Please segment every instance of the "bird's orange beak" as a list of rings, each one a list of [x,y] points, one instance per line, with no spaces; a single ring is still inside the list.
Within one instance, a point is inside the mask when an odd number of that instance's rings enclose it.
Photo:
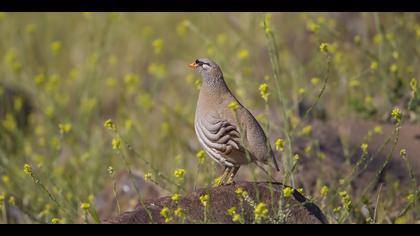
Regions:
[[[198,67],[198,64],[194,62],[190,64],[187,66],[194,69]]]

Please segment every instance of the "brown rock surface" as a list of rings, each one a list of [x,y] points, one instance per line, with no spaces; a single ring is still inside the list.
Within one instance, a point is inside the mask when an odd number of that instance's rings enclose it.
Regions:
[[[174,210],[178,207],[182,207],[186,216],[186,223],[204,223],[204,208],[199,199],[201,195],[208,194],[210,198],[207,215],[207,223],[232,223],[232,217],[227,214],[227,210],[232,207],[236,207],[238,213],[244,216],[245,223],[253,223],[254,217],[254,207],[249,203],[245,201],[243,203],[244,212],[241,212],[241,200],[234,191],[239,187],[248,192],[250,199],[256,203],[263,202],[267,204],[271,217],[275,217],[278,207],[278,201],[282,196],[282,192],[284,185],[277,183],[259,182],[255,183],[249,182],[243,182],[230,185],[213,188],[201,189],[182,197],[177,206],[171,199],[171,197],[164,197],[159,199],[147,201],[143,204],[139,204],[134,211],[126,212],[116,217],[107,220],[106,223],[128,224],[145,223],[165,223],[164,218],[160,215],[160,211],[165,207],[169,208],[172,215]],[[287,217],[282,221],[267,221],[264,223],[295,223],[314,224],[327,223],[326,218],[321,211],[315,204],[308,202],[306,198],[297,191],[294,191],[293,195],[288,198],[283,198],[285,204],[289,204]],[[176,216],[173,223],[179,223]]]

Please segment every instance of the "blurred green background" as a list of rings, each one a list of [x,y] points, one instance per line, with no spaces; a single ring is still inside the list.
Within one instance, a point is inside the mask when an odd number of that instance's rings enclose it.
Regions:
[[[261,122],[272,142],[282,137],[283,118],[282,111],[286,111],[293,135],[297,137],[302,125],[311,122],[302,116],[302,109],[315,102],[329,69],[327,86],[315,109],[319,114],[309,118],[345,124],[350,118],[376,122],[390,122],[389,113],[397,105],[403,112],[405,121],[417,124],[420,100],[417,95],[409,103],[412,90],[411,81],[420,79],[420,15],[415,13],[275,13],[271,14],[255,13],[0,13],[0,190],[1,210],[0,223],[94,222],[95,210],[101,218],[106,218],[119,212],[133,208],[140,199],[154,198],[177,192],[186,193],[196,188],[208,186],[219,173],[219,167],[207,157],[201,162],[200,147],[196,139],[193,126],[195,107],[201,80],[186,66],[197,58],[204,57],[212,58],[221,66],[228,84],[237,97]],[[268,21],[275,38],[279,60],[276,66],[280,72],[277,85],[273,77],[273,69],[269,54],[269,43],[262,23]],[[382,222],[417,222],[415,211],[408,215],[399,215],[400,209],[385,208]],[[333,220],[335,207],[341,203],[337,197],[335,203],[323,204],[323,209]],[[267,83],[270,95],[267,103],[261,98],[259,88],[261,83]],[[366,222],[361,213],[356,210],[344,222]],[[319,176],[321,182],[312,189],[305,189],[311,196],[322,198],[319,190],[324,180]],[[326,57],[320,50],[320,43],[328,43],[329,67]],[[115,130],[104,128],[104,121],[112,119]],[[173,175],[176,169],[185,169],[185,176],[180,178]],[[31,169],[24,170],[24,164],[30,165]],[[148,173],[149,180],[144,181],[143,176]],[[405,200],[405,196],[389,195]],[[114,191],[120,200],[116,204]],[[133,189],[133,182],[138,190]]]

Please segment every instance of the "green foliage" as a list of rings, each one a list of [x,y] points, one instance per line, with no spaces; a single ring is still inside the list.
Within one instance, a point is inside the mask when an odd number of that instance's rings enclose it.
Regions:
[[[0,129],[0,223],[10,223],[6,213],[13,204],[22,212],[20,222],[47,223],[100,223],[98,208],[104,208],[97,199],[109,185],[119,208],[111,214],[126,210],[147,197],[136,186],[135,177],[145,177],[147,184],[158,186],[160,195],[183,194],[198,186],[208,186],[219,173],[218,166],[203,153],[195,137],[193,125],[196,101],[201,83],[200,78],[186,66],[198,57],[210,57],[220,64],[228,84],[233,91],[267,129],[268,135],[278,130],[284,135],[272,146],[285,155],[282,165],[286,183],[294,185],[300,160],[294,149],[294,138],[305,136],[311,137],[307,124],[310,114],[319,106],[324,107],[328,118],[339,120],[350,117],[357,117],[377,121],[387,117],[395,106],[402,104],[395,130],[398,141],[399,126],[404,120],[404,114],[409,111],[419,114],[420,98],[415,88],[419,77],[420,23],[417,14],[345,14],[293,13],[264,14],[250,13],[187,13],[134,14],[130,13],[2,13],[0,19]],[[415,221],[415,206],[419,196],[416,182],[396,193],[389,189],[377,195],[373,192],[368,198],[350,187],[353,174],[363,169],[363,162],[347,163],[351,174],[342,184],[338,181],[326,187],[320,168],[319,184],[312,189],[305,189],[321,207],[331,222],[406,223]],[[119,199],[117,177],[121,172],[127,172],[135,194],[128,199]],[[323,155],[314,139],[304,152],[316,159],[314,169],[322,166]],[[167,221],[184,222],[184,211],[180,208],[173,212],[160,212]],[[405,209],[395,209],[392,204],[409,195]],[[311,105],[304,116],[299,116],[299,105],[302,101]],[[255,212],[259,219],[266,217],[267,209],[259,204]],[[242,216],[232,209],[229,213],[236,222],[243,222]],[[270,120],[268,112],[277,112],[282,121]],[[210,205],[203,196],[202,200],[205,218]],[[356,28],[350,28],[350,23],[356,20],[362,24]],[[30,103],[33,107],[28,117],[26,112]],[[367,207],[367,214],[360,213],[361,207]],[[377,197],[382,202],[378,211]]]

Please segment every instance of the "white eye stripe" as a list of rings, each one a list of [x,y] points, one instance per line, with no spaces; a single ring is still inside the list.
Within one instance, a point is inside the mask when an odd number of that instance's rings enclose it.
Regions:
[[[210,66],[206,64],[204,64],[202,65],[203,69],[205,69],[206,70],[210,68]]]

